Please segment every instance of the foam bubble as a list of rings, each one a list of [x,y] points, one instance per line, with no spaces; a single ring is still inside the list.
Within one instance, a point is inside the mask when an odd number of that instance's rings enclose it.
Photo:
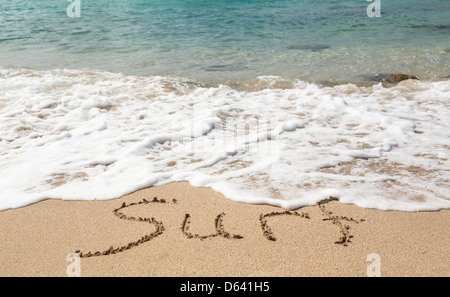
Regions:
[[[20,207],[45,199],[87,200],[116,198],[142,188],[178,181],[187,181],[196,186],[213,188],[233,200],[250,203],[266,203],[290,209],[313,204],[331,197],[363,207],[404,211],[436,210],[450,207],[449,193],[450,81],[433,82],[405,81],[390,89],[382,86],[360,87],[351,84],[329,87],[298,81],[288,89],[283,79],[283,88],[275,88],[277,77],[270,77],[271,88],[253,91],[238,91],[226,86],[206,87],[184,80],[165,77],[136,77],[110,73],[72,70],[38,71],[0,68],[0,209]]]

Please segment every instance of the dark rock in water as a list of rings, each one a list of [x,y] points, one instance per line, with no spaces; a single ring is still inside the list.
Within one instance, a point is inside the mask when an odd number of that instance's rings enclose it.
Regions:
[[[435,28],[438,29],[450,29],[450,24],[444,24],[440,25],[436,25]]]
[[[235,71],[247,69],[248,67],[240,65],[224,64],[220,64],[216,65],[211,65],[206,68],[205,67],[205,71],[211,72],[228,71]]]
[[[230,65],[212,65],[208,67],[204,70],[209,71],[225,71],[231,67]]]
[[[320,51],[325,49],[329,49],[330,47],[329,45],[313,44],[299,44],[297,45],[292,45],[287,47],[288,49],[299,50]]]
[[[437,30],[450,30],[450,24],[441,24],[437,25],[429,24],[415,24],[417,25],[412,25],[409,27],[416,29],[420,29]]]
[[[444,52],[449,53],[450,53],[450,48],[446,49],[445,48]]]
[[[416,76],[403,74],[377,74],[374,76],[374,80],[380,82],[385,82],[394,84],[400,82],[404,80],[413,79],[418,80],[418,78]]]
[[[397,82],[403,81],[404,80],[413,79],[418,80],[418,78],[416,76],[403,74],[391,74],[391,77]]]

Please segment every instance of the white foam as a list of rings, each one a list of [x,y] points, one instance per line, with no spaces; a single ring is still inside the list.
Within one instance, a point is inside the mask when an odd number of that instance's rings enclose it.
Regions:
[[[434,82],[405,81],[392,88],[345,85],[329,87],[298,81],[289,89],[266,89],[255,92],[236,91],[226,86],[205,88],[184,80],[160,77],[134,77],[108,73],[66,70],[48,71],[0,69],[0,210],[19,207],[45,199],[87,200],[116,198],[142,188],[178,181],[187,181],[196,186],[213,188],[233,200],[250,203],[265,203],[292,209],[333,197],[343,202],[370,208],[413,211],[449,208],[450,90],[450,81]],[[271,85],[275,85],[276,77],[270,77]]]

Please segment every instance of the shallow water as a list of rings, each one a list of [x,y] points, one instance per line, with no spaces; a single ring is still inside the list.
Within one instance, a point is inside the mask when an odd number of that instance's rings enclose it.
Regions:
[[[267,0],[225,1],[203,0],[182,1],[136,0],[129,1],[107,0],[81,0],[81,18],[69,18],[66,13],[68,1],[43,0],[39,1],[8,1],[2,5],[3,12],[0,16],[0,66],[29,68],[38,70],[59,69],[95,69],[130,75],[157,75],[182,77],[213,83],[245,80],[270,75],[321,83],[363,82],[377,73],[404,73],[416,75],[420,78],[437,80],[449,75],[450,23],[450,0],[399,0],[381,1],[381,18],[369,18],[366,13],[369,2],[360,0],[319,1],[313,0]]]

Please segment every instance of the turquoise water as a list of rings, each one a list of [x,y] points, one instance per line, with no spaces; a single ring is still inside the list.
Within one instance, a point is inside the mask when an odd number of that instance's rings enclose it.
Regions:
[[[271,75],[317,82],[342,82],[366,80],[378,73],[409,73],[424,79],[438,80],[450,76],[450,0],[381,0],[381,18],[370,18],[366,15],[367,1],[359,0],[320,1],[314,0],[223,0],[219,1],[207,0],[176,1],[136,0],[127,1],[109,0],[81,0],[81,18],[69,18],[66,13],[69,2],[61,0],[17,1],[1,0],[0,29],[0,67],[18,67],[42,70],[65,68],[76,69],[94,69],[133,75],[162,75],[217,82],[246,80]]]

